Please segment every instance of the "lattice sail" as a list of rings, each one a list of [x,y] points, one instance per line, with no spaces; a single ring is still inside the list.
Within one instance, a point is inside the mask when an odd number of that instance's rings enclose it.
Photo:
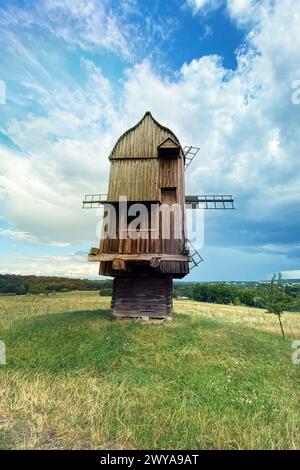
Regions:
[[[98,208],[107,201],[107,194],[88,194],[90,195],[85,195],[84,199],[82,202],[83,205],[82,206],[83,209]]]
[[[191,146],[185,146],[183,149],[183,150],[185,157],[185,170],[187,170],[187,169],[195,157],[198,153],[200,149],[200,148],[195,147]]]
[[[186,196],[185,199],[186,204],[190,205],[194,209],[198,208],[203,209],[226,209],[235,209],[234,202],[232,195],[195,195],[191,196]]]
[[[205,262],[204,261],[202,257],[196,249],[192,243],[189,239],[186,239],[186,243],[189,253],[189,255],[191,259],[189,263],[189,267],[190,271],[194,268],[198,266],[201,262]]]

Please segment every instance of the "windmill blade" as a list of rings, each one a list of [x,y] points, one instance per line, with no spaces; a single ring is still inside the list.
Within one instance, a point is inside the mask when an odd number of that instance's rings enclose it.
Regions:
[[[98,208],[107,201],[107,194],[91,194],[89,195],[85,195],[84,199],[82,202],[82,208],[85,209]]]
[[[194,268],[198,266],[201,262],[204,262],[203,258],[201,256],[192,243],[189,239],[186,239],[186,244],[188,248],[189,252],[189,255],[191,259],[189,263],[190,263],[190,268],[189,266],[190,271]]]
[[[191,146],[186,146],[183,148],[183,152],[185,157],[185,168],[184,166],[185,172],[195,157],[198,153],[200,149],[200,148],[195,147]]]
[[[185,199],[186,204],[190,205],[193,210],[198,208],[203,209],[212,209],[231,210],[235,209],[234,202],[232,195],[197,195],[193,196],[186,196]]]

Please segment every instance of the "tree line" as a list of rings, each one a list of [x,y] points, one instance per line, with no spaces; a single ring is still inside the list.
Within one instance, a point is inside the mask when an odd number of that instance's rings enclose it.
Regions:
[[[30,294],[34,295],[43,294],[48,294],[58,292],[66,292],[75,290],[84,291],[105,291],[110,292],[112,281],[108,280],[99,280],[77,279],[63,277],[41,276],[30,275],[26,276],[20,275],[7,274],[3,275],[0,275],[0,294],[4,294],[13,293],[17,295],[21,295]]]
[[[174,287],[174,298],[185,298],[197,301],[211,303],[221,304],[244,305],[259,308],[266,308],[270,302],[270,287],[274,285],[272,283],[263,283],[254,287],[229,284],[225,283],[177,283]],[[272,287],[273,296],[277,297],[275,301],[285,305],[287,310],[292,310],[296,311],[300,310],[300,282],[298,287],[288,285],[283,283],[280,277],[280,284],[276,285],[276,289]]]
[[[220,304],[244,305],[259,308],[267,308],[267,304],[270,303],[270,289],[271,283],[263,283],[253,286],[251,282],[248,286],[226,283],[191,283],[179,282],[174,284],[174,298],[185,298],[197,301]],[[79,291],[98,291],[101,296],[112,296],[112,280],[98,280],[78,279],[63,277],[42,276],[28,275],[28,276],[8,274],[0,275],[0,294],[33,295],[43,294],[48,295],[58,292]],[[285,305],[287,310],[296,311],[300,311],[300,283],[287,284],[280,280],[280,285],[273,289],[273,295],[277,296],[277,302]]]

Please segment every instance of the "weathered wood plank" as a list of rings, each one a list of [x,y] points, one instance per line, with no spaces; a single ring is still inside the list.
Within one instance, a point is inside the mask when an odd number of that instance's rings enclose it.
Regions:
[[[151,261],[153,257],[157,258],[161,258],[162,260],[169,261],[175,261],[190,262],[190,257],[185,255],[171,254],[159,253],[154,255],[153,253],[141,253],[137,254],[133,253],[129,254],[115,253],[99,253],[96,255],[89,255],[88,257],[89,261],[99,262],[100,261],[112,261],[116,258],[121,259],[125,261],[140,261],[142,262],[147,261]]]
[[[151,278],[142,278],[138,277],[134,278],[115,278],[113,282],[112,311],[113,315],[120,317],[139,317],[162,318],[171,316],[173,311],[172,298],[172,278],[170,276],[163,278],[159,278],[155,277]]]

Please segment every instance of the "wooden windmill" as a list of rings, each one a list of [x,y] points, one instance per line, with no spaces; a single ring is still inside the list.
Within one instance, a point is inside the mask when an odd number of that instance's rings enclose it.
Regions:
[[[100,262],[99,274],[113,277],[112,314],[117,317],[170,318],[172,314],[172,278],[182,278],[188,274],[191,269],[203,261],[200,255],[188,241],[186,235],[185,202],[193,208],[201,207],[205,209],[234,209],[234,202],[232,196],[219,195],[211,196],[185,196],[184,172],[198,152],[199,148],[193,147],[182,148],[178,139],[172,131],[159,123],[153,118],[150,112],[146,112],[143,118],[133,127],[129,129],[118,139],[109,156],[110,170],[108,194],[96,194],[86,195],[83,202],[83,208],[96,208],[103,205],[106,216],[105,227],[105,235],[101,240],[99,248],[92,248],[89,257],[90,261]],[[142,206],[148,209],[146,217],[138,225],[134,223],[133,215]],[[163,229],[163,222],[168,217],[167,237]],[[172,208],[176,206],[178,210],[175,214]],[[114,217],[110,216],[114,208]]]

